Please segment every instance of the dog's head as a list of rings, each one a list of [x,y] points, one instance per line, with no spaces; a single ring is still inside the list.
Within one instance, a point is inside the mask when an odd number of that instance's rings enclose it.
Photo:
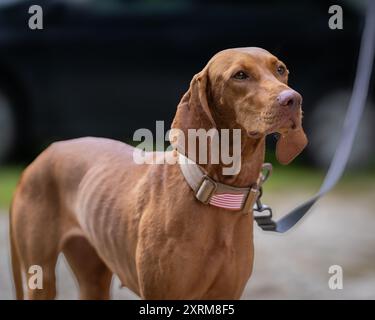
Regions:
[[[288,77],[289,71],[283,62],[265,50],[258,48],[239,48],[221,51],[212,58],[201,72],[195,75],[191,82],[189,90],[182,99],[172,126],[182,130],[203,128],[208,129],[215,127],[219,129],[230,128],[228,129],[239,128],[251,139],[259,139],[268,134],[277,132],[281,135],[276,146],[276,155],[279,162],[286,165],[293,160],[303,149],[307,143],[307,139],[302,127],[301,95],[288,86]]]

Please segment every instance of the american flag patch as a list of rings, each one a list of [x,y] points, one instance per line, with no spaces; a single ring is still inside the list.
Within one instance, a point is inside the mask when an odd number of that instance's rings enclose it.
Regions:
[[[226,193],[222,193],[218,194],[214,194],[211,198],[209,202],[211,205],[227,209],[236,210],[240,210],[242,207],[244,199],[244,194]]]

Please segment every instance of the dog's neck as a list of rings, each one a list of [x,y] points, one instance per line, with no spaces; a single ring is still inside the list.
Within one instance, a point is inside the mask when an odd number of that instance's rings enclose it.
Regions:
[[[240,162],[240,168],[238,173],[234,175],[227,175],[223,174],[223,169],[225,165],[221,164],[199,164],[206,171],[209,176],[218,182],[237,187],[248,187],[256,182],[259,176],[260,171],[264,162],[265,152],[265,136],[258,139],[249,138],[246,134],[241,134],[241,147]],[[232,150],[232,146],[230,146],[229,150]]]
[[[208,161],[203,163],[199,161],[201,158],[199,152],[199,139],[196,140],[196,148],[194,151],[194,158],[190,157],[189,151],[184,148],[181,149],[179,143],[172,143],[177,150],[182,153],[200,166],[207,175],[216,181],[224,184],[236,187],[248,187],[256,183],[261,169],[264,162],[265,152],[265,136],[257,139],[251,138],[241,130],[241,148],[240,152],[233,152],[233,144],[229,143],[229,152],[233,157],[231,164],[224,164],[221,157],[218,164],[212,164],[210,152],[211,148],[210,142],[207,142],[208,154]],[[239,170],[232,170],[237,174],[229,175],[224,172],[224,168],[232,168],[234,163],[239,163]],[[221,145],[221,138],[219,133],[219,145]],[[240,159],[234,159],[235,155]]]

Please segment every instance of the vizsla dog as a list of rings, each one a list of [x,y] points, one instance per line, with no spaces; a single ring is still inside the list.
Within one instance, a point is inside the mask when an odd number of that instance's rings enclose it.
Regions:
[[[10,230],[13,269],[17,298],[24,298],[22,273],[29,277],[29,266],[38,265],[43,269],[43,289],[28,289],[28,299],[52,299],[56,296],[55,277],[55,266],[59,253],[63,252],[77,279],[82,299],[109,299],[112,275],[116,274],[124,285],[144,299],[239,299],[252,272],[253,260],[253,210],[246,214],[199,202],[184,177],[179,164],[136,164],[133,158],[134,148],[121,142],[98,138],[82,138],[52,144],[24,171],[14,196],[11,209]],[[241,165],[238,175],[223,175],[220,164],[201,164],[202,168],[212,180],[235,187],[248,187],[257,181],[264,159],[266,134],[278,132],[280,136],[276,148],[277,159],[284,164],[289,163],[304,147],[307,141],[301,126],[301,95],[288,87],[288,71],[284,63],[268,52],[259,48],[240,48],[224,50],[215,55],[200,73],[194,76],[189,89],[180,102],[172,127],[184,132],[192,128],[241,129]],[[176,150],[163,153],[146,153],[150,158],[162,155],[168,158],[177,158]]]

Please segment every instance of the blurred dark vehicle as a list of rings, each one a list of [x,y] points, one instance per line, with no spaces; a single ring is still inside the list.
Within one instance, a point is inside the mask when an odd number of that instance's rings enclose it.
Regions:
[[[214,53],[225,48],[245,46],[259,46],[267,49],[286,62],[291,72],[290,79],[291,86],[303,94],[306,120],[314,105],[324,96],[343,88],[351,89],[356,63],[361,29],[363,22],[352,6],[344,5],[344,30],[332,30],[328,28],[328,3],[324,1],[218,1],[129,1],[124,0],[58,1],[49,0],[39,1],[3,0],[0,4],[0,119],[4,122],[0,139],[0,157],[32,157],[49,143],[55,140],[91,135],[127,140],[132,138],[134,130],[142,127],[154,129],[156,120],[166,120],[166,130],[170,124],[179,100],[188,87],[192,76],[200,70]],[[32,30],[28,29],[29,6],[39,4],[44,12],[44,30]]]

